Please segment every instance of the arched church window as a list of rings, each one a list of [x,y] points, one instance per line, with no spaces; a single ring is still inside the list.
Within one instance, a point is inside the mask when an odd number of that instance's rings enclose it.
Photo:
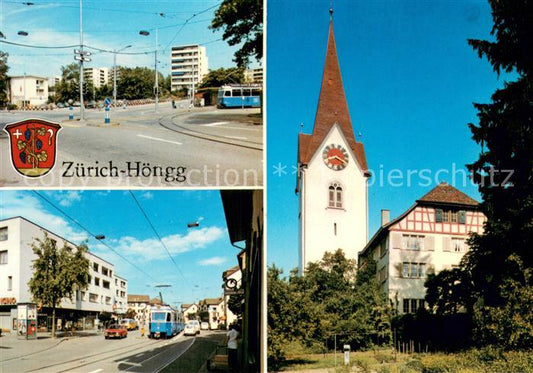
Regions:
[[[342,186],[338,183],[334,183],[330,184],[328,192],[329,194],[329,207],[336,208],[342,208],[342,203],[343,199],[342,192]]]

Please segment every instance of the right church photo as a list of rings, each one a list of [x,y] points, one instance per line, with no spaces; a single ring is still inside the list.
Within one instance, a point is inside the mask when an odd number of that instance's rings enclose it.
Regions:
[[[307,1],[288,2],[272,0],[267,3],[268,24],[267,41],[267,130],[268,371],[307,372],[367,371],[384,372],[523,372],[533,370],[530,354],[533,347],[533,267],[530,250],[533,238],[533,183],[532,76],[530,50],[533,28],[526,15],[533,11],[529,2],[468,1],[396,2]]]

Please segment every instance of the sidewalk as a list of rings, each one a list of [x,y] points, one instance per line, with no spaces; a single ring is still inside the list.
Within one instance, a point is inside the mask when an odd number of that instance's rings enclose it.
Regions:
[[[102,335],[100,334],[102,333],[95,330],[88,330],[84,331],[75,331],[73,336],[68,332],[57,332],[55,340],[51,338],[51,332],[44,332],[38,333],[38,338],[34,340],[19,339],[15,333],[7,333],[3,332],[0,338],[0,360],[5,361],[23,357],[32,354],[48,350],[53,348],[65,341],[75,338],[89,337]]]

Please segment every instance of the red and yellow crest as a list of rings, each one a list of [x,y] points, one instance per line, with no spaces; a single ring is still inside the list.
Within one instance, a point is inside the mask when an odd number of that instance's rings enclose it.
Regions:
[[[6,125],[4,129],[9,135],[12,164],[17,171],[24,176],[33,177],[41,177],[48,173],[55,166],[56,154],[57,134],[61,128],[59,124],[39,119],[27,119],[20,122],[13,123]]]

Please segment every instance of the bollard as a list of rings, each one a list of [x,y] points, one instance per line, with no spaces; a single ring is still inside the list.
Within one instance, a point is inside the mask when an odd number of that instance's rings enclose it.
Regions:
[[[73,120],[74,118],[73,111],[73,107],[71,106],[69,106],[69,120]]]
[[[110,123],[109,112],[109,106],[106,106],[105,111],[105,119],[104,123],[108,124]]]

